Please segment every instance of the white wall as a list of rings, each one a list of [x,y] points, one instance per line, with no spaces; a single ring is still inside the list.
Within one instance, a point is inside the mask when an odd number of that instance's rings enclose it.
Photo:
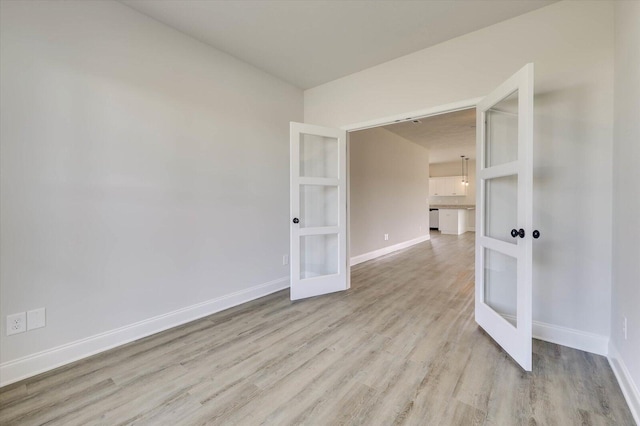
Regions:
[[[457,196],[453,197],[449,196],[430,196],[429,201],[431,205],[447,205],[451,204],[472,205],[476,205],[476,188],[475,184],[476,180],[476,164],[475,160],[468,160],[468,168],[469,184],[467,187],[467,194],[464,196]],[[453,161],[455,162],[435,163],[430,164],[430,177],[436,177],[457,176],[461,175],[461,161]]]
[[[534,62],[536,67],[535,156],[534,224],[543,234],[534,247],[534,320],[608,337],[610,326],[611,274],[611,223],[613,72],[613,2],[563,1],[441,44],[305,91],[305,122],[331,126],[343,126],[483,96],[528,62]]]
[[[611,344],[616,361],[626,366],[629,381],[635,384],[635,398],[633,406],[635,410],[636,420],[640,422],[640,222],[640,201],[638,185],[640,179],[640,2],[618,1],[615,7],[615,128],[613,158],[613,274]],[[622,328],[623,317],[627,317],[628,331],[627,339],[623,337]]]
[[[429,235],[428,185],[429,171],[429,154],[427,149],[403,138],[385,129],[379,127],[371,129],[350,133],[349,137],[350,187],[350,255],[353,257]],[[384,241],[384,234],[389,234],[389,240]]]
[[[5,315],[41,307],[47,308],[47,327],[8,337],[2,331],[1,360],[5,362],[281,278],[286,286],[289,266],[282,266],[282,255],[288,253],[289,168],[288,121],[302,119],[302,92],[290,85],[146,17],[115,1],[1,2],[1,223],[2,242],[0,305],[4,328]]]

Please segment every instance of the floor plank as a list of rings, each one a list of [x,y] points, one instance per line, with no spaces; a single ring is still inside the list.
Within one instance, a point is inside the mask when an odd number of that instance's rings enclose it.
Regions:
[[[69,365],[0,389],[0,424],[5,425],[130,425],[196,425],[201,424],[250,425],[267,424],[425,425],[633,425],[633,419],[605,357],[535,340],[532,373],[523,372],[474,322],[474,237],[471,232],[460,236],[434,234],[431,241],[352,267],[352,288],[345,292],[291,303],[286,290]]]

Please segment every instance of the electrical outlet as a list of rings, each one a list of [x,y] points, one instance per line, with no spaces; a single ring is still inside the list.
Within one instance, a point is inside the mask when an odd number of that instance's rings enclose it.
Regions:
[[[389,234],[384,234],[384,240],[387,241],[389,240]]]
[[[628,331],[627,318],[625,315],[623,318],[623,322],[622,326],[624,339],[627,340],[628,338]]]
[[[46,327],[46,321],[45,308],[40,308],[35,310],[27,311],[27,331],[39,328]]]
[[[6,319],[6,332],[7,336],[15,334],[22,333],[26,331],[26,313],[24,312],[14,314],[12,315],[8,315]]]
[[[289,255],[285,254],[282,259],[283,265],[288,265],[289,263]]]

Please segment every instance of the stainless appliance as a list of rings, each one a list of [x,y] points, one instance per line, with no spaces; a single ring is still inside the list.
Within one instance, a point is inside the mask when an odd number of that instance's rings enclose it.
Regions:
[[[430,229],[436,229],[436,231],[439,227],[439,210],[435,208],[430,208],[429,221],[430,225]]]

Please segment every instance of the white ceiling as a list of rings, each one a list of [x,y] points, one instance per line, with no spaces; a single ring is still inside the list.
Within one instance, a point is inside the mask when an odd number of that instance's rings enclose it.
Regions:
[[[125,4],[153,18],[270,73],[303,89],[310,88],[499,22],[550,4],[557,0],[440,0],[418,1],[386,0],[323,1],[317,0],[290,1],[276,0],[120,0]]]
[[[474,160],[476,156],[476,108],[465,110],[419,119],[420,123],[409,121],[384,126],[384,128],[406,139],[430,149],[429,158],[430,164],[459,161],[461,154]]]

